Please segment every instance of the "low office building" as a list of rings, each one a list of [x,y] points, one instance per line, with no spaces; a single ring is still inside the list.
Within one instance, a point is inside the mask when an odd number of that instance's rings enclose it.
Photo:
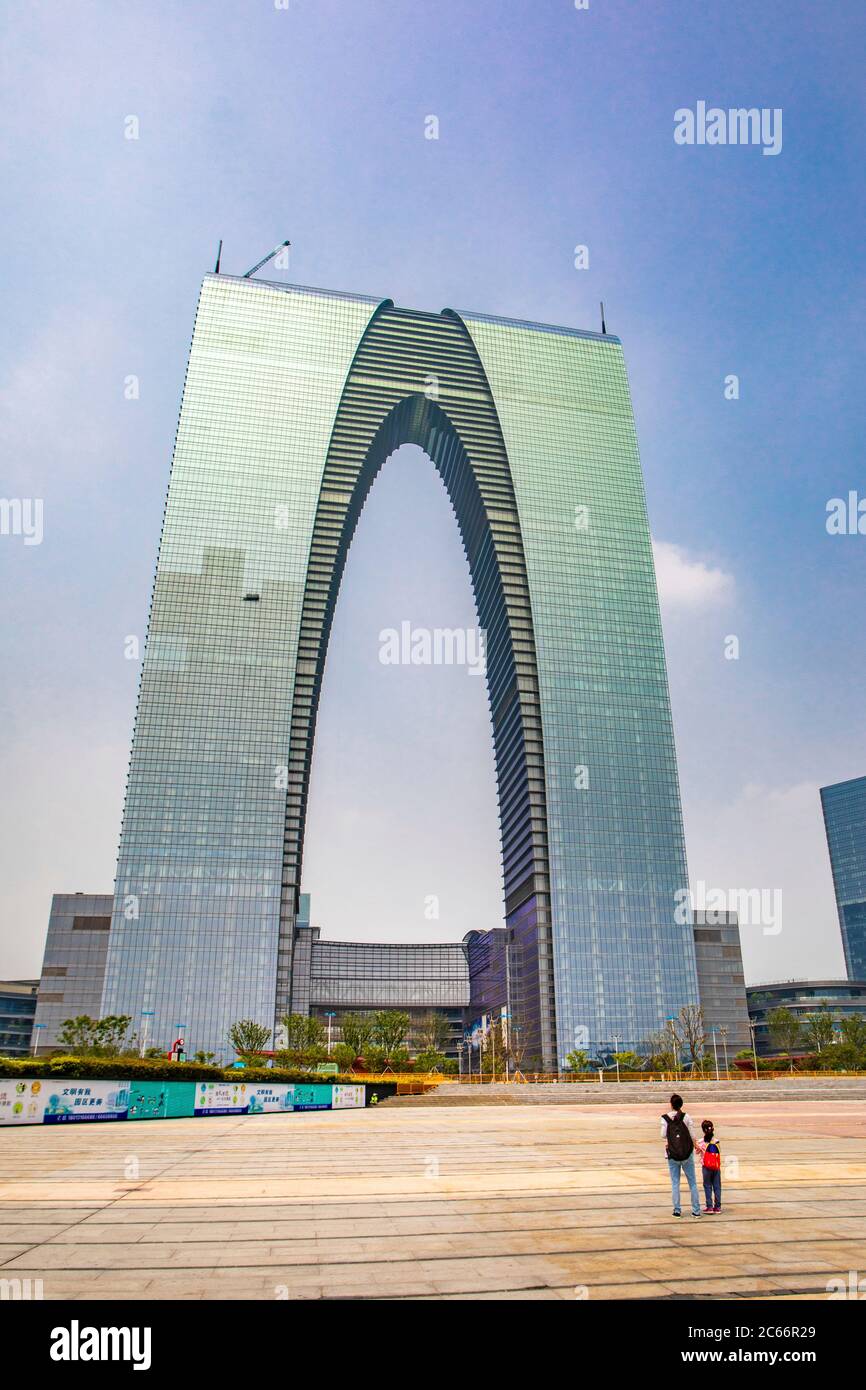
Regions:
[[[842,1020],[847,1017],[860,1017],[866,1019],[866,981],[836,980],[819,981],[809,980],[761,984],[749,987],[747,993],[749,1015],[755,1025],[756,1048],[760,1056],[780,1051],[771,1037],[768,1016],[775,1009],[786,1008],[802,1021],[813,1013],[830,1012],[837,1032]]]
[[[59,1047],[58,1034],[65,1020],[79,1015],[100,1016],[113,899],[111,894],[60,894],[53,895],[41,978],[39,985],[34,1026],[38,1037],[35,1050],[40,1054],[54,1051]]]
[[[32,1049],[32,1035],[37,998],[38,980],[0,981],[0,1057],[26,1057]]]
[[[708,1049],[712,1050],[713,1046],[727,1048],[729,1060],[738,1051],[750,1046],[751,1040],[743,962],[737,913],[714,911],[696,911],[692,919],[699,994]]]
[[[456,1059],[467,1036],[477,1041],[493,1025],[503,1025],[512,1051],[525,1071],[540,1069],[542,1059],[534,1043],[539,1033],[537,981],[533,977],[535,947],[517,925],[469,932],[460,943],[375,943],[322,939],[320,928],[311,925],[309,894],[300,896],[298,919],[293,935],[290,1012],[329,1020],[332,1042],[340,1040],[340,1021],[343,1014],[398,1010],[410,1014],[408,1045],[415,1050],[431,1014],[442,1016],[445,1054]],[[54,895],[36,1011],[37,1051],[55,1051],[63,1020],[82,1014],[100,1017],[111,919],[112,896],[76,894]],[[693,935],[700,994],[708,1040],[735,1052],[749,1045],[750,1035],[736,913],[695,913]],[[569,1039],[570,1048],[590,1048],[588,1028]],[[616,1050],[613,1036],[602,1057]]]
[[[343,1014],[393,1010],[407,1011],[410,1017],[409,1044],[416,1044],[418,1031],[431,1014],[442,1014],[447,1030],[444,1052],[456,1058],[463,1035],[464,1010],[469,1006],[469,975],[467,953],[463,943],[420,944],[351,942],[321,939],[319,927],[303,926],[295,929],[291,1011],[324,1019],[332,1015],[332,1040],[339,1040],[340,1019]]]

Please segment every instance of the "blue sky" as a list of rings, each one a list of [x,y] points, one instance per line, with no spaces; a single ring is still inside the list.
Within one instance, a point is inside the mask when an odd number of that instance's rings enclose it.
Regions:
[[[864,88],[861,63],[866,14],[856,1],[734,0],[709,8],[686,1],[592,0],[586,12],[567,0],[311,0],[132,4],[118,1],[6,8],[2,48],[3,316],[0,344],[0,494],[44,499],[44,543],[2,535],[2,977],[37,973],[52,891],[111,889],[139,666],[123,657],[125,636],[144,633],[168,468],[199,280],[224,238],[223,270],[240,274],[286,235],[294,242],[289,280],[388,296],[409,307],[471,310],[597,328],[599,299],[626,350],[656,542],[692,878],[717,887],[782,889],[783,931],[743,933],[749,980],[843,971],[817,787],[865,772],[863,536],[827,536],[826,501],[865,487],[862,444]],[[469,579],[443,489],[424,456],[405,449],[382,471],[353,547],[325,679],[304,872],[317,920],[329,935],[452,939],[501,919],[493,764],[483,684],[454,669],[381,668],[376,634],[401,620],[446,627],[474,621]],[[783,148],[676,146],[673,112],[697,104],[783,108]],[[440,921],[424,920],[426,895],[440,897]],[[724,660],[727,635],[739,636],[740,660]],[[589,270],[574,269],[575,245],[589,247]],[[724,378],[740,377],[740,399],[725,400]],[[139,377],[140,399],[124,400],[124,378]],[[426,116],[439,117],[439,140],[424,139]],[[127,116],[138,116],[139,139],[123,138]]]

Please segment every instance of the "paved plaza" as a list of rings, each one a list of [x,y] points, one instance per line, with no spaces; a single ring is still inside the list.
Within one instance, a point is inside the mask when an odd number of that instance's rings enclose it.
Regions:
[[[467,1104],[389,1102],[371,1110],[0,1130],[0,1279],[42,1279],[45,1299],[105,1298],[234,1299],[302,1298],[527,1299],[720,1297],[785,1299],[827,1297],[828,1281],[866,1274],[866,1087],[861,1083],[822,1101],[820,1089],[804,1088],[801,1098],[750,1089],[747,1100],[706,1089],[687,1102],[695,1119],[713,1117],[726,1164],[721,1216],[673,1219],[658,1126],[664,1090],[622,1102],[593,1103]]]

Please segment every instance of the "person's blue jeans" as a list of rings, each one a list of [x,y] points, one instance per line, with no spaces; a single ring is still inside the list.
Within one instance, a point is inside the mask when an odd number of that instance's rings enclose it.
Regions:
[[[667,1158],[671,1181],[673,1208],[675,1212],[680,1213],[680,1192],[681,1174],[685,1175],[691,1197],[693,1215],[698,1215],[701,1209],[698,1188],[695,1174],[694,1157],[693,1152],[686,1160]]]
[[[706,1208],[721,1209],[721,1175],[720,1170],[703,1167],[702,1174]]]

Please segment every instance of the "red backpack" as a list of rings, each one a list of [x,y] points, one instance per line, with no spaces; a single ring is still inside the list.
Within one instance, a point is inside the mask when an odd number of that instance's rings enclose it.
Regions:
[[[703,1154],[703,1167],[712,1170],[720,1170],[721,1165],[720,1152],[718,1145],[713,1141],[708,1144]]]

